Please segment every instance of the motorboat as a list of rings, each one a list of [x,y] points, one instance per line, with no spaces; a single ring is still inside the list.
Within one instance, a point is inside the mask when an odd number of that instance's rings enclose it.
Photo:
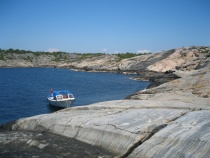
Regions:
[[[50,93],[47,98],[47,99],[50,105],[58,107],[65,108],[71,107],[71,106],[75,100],[75,99],[72,93],[68,90],[52,91],[52,89]]]

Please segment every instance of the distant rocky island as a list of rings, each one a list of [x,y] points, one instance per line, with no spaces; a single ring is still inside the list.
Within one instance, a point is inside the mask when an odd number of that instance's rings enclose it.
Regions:
[[[128,53],[124,55],[116,54],[111,55],[99,53],[95,54],[83,54],[59,52],[50,53],[10,50],[0,50],[0,67],[52,67],[67,68],[84,71],[99,71],[137,74],[135,79],[140,80],[148,80],[154,82],[148,88],[135,93],[122,100],[95,103],[90,105],[64,109],[60,111],[50,114],[46,114],[22,119],[0,126],[0,157],[8,156],[13,156],[18,153],[20,157],[26,154],[39,157],[43,155],[51,157],[69,157],[73,156],[70,150],[70,145],[65,146],[65,137],[67,142],[71,139],[78,140],[91,146],[91,150],[97,148],[98,154],[91,153],[87,146],[82,146],[87,150],[82,150],[83,156],[90,157],[119,157],[140,158],[144,157],[151,158],[184,157],[188,158],[199,157],[209,157],[210,153],[210,46],[192,46],[188,47],[178,48],[157,53],[143,54],[136,54]],[[54,139],[55,145],[51,145]]]

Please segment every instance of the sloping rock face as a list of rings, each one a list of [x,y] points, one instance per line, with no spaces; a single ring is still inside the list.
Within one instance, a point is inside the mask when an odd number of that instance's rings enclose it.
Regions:
[[[167,51],[166,51],[159,53],[155,53],[143,56],[139,56],[132,58],[123,60],[119,65],[119,69],[124,70],[132,70],[143,71],[143,70],[159,72],[165,72],[169,70],[180,70],[185,71],[197,69],[205,67],[210,61],[210,47],[185,47],[183,48],[174,49]]]
[[[65,109],[52,114],[40,115],[19,120],[12,126],[12,131],[22,130],[44,132],[52,133],[76,139],[92,145],[100,147],[105,149],[120,157],[158,157],[162,154],[163,157],[167,157],[168,153],[165,152],[165,147],[171,148],[170,144],[177,144],[171,152],[171,155],[174,151],[183,150],[178,154],[185,154],[186,158],[188,154],[185,152],[190,152],[188,157],[193,157],[191,153],[197,153],[198,157],[204,156],[210,152],[210,146],[204,141],[209,142],[207,138],[205,141],[202,140],[208,137],[209,128],[208,123],[209,125],[208,113],[210,109],[209,104],[200,101],[199,104],[193,102],[191,103],[186,103],[181,100],[165,100],[161,99],[156,101],[148,100],[122,100],[105,102],[92,104],[93,105]],[[189,151],[186,146],[188,142],[193,142],[194,138],[189,135],[193,136],[196,135],[196,141],[190,146],[194,146]],[[150,147],[155,143],[159,145],[159,148],[153,151]],[[189,131],[190,135],[188,133],[184,134],[185,130]],[[150,142],[154,139],[156,140],[150,145]],[[170,140],[167,135],[172,135]],[[162,153],[158,149],[162,147]],[[148,150],[150,155],[145,154]],[[158,156],[153,155],[160,152]],[[183,137],[179,134],[183,132]],[[200,144],[200,149],[196,146]],[[180,135],[179,139],[176,135]],[[180,142],[176,142],[178,138]],[[203,149],[206,152],[201,152]],[[178,155],[174,157],[180,157]]]
[[[100,106],[100,103],[92,106],[68,109],[49,115],[42,115],[18,121],[15,125],[12,126],[13,130],[26,130],[45,131],[54,133],[68,137],[74,138],[83,141],[92,145],[98,146],[108,150],[109,151],[122,156],[128,153],[136,143],[138,143],[150,136],[152,132],[161,128],[171,121],[174,120],[187,112],[187,110],[183,110],[157,109],[142,109],[141,103],[136,101],[117,101],[119,102],[110,102],[106,105]],[[128,108],[128,104],[131,102],[131,105],[136,102],[136,108]],[[113,106],[112,104],[116,104],[118,106]]]
[[[186,102],[192,102],[198,100],[202,98],[210,98],[210,65],[205,68],[199,70],[195,70],[188,73],[186,73],[178,71],[176,73],[181,76],[182,76],[182,78],[174,80],[170,82],[161,85],[157,87],[138,92],[131,97],[131,99],[158,99],[165,98],[166,95],[168,95],[168,99],[171,99],[182,98],[184,102],[184,98],[186,98]],[[201,99],[204,101],[205,103],[205,99]],[[210,106],[210,102],[208,102],[209,104]]]
[[[164,157],[189,157],[193,158],[200,157],[209,157],[210,153],[210,115],[209,110],[190,112],[175,121],[171,122],[167,127],[153,135],[150,139],[146,141],[140,146],[135,149],[129,157],[157,157],[155,158]]]
[[[199,69],[205,67],[210,61],[210,47],[200,46],[202,47],[187,47],[169,50],[168,51],[164,51],[160,53],[155,53],[144,55],[137,56],[132,58],[125,59],[121,61],[119,61],[119,57],[115,55],[103,55],[101,56],[84,59],[77,61],[71,62],[71,66],[75,67],[76,68],[87,70],[98,70],[115,71],[119,70],[124,71],[129,71],[142,72],[146,71],[161,72],[165,72],[171,70],[189,71],[190,70]]]
[[[88,71],[106,70],[111,71],[116,71],[118,68],[118,60],[119,58],[115,55],[103,55],[95,57],[94,57],[82,59],[82,60],[72,62],[71,65],[77,69],[82,69]]]
[[[127,59],[122,60],[120,64],[119,65],[119,69],[122,70],[133,70],[140,71],[147,70],[147,66],[148,67],[153,64],[166,58],[172,54],[173,54],[175,50],[173,49],[171,50],[159,53],[155,53],[146,55],[139,56]]]
[[[197,69],[201,67],[203,67],[210,62],[210,47],[185,47],[187,48],[176,49],[175,52],[166,58],[148,66],[147,69],[153,71],[163,72],[174,69],[181,70],[190,70]]]

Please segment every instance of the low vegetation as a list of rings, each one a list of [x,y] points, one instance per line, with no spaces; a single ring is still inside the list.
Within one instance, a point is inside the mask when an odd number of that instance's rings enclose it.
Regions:
[[[138,56],[141,54],[130,53],[128,52],[126,53],[118,53],[117,56],[119,57],[119,61],[120,60],[133,57]]]
[[[152,53],[147,53],[141,54],[126,52],[128,53],[118,53],[117,56],[119,57],[119,61],[123,60],[124,59],[130,58],[142,55],[150,54]]]
[[[106,54],[104,53],[72,53],[81,57],[79,57],[79,60],[82,60],[88,58],[96,57],[101,56]]]
[[[46,55],[52,55],[57,56],[63,54],[67,54],[69,53],[58,51],[60,52],[51,52],[37,51],[33,52],[35,51],[26,50],[22,50],[16,49],[9,48],[11,49],[3,50],[5,49],[0,49],[0,53],[3,54],[21,54],[32,53],[37,56],[45,54]]]
[[[62,58],[63,56],[63,60],[67,58],[65,57],[69,54],[65,52],[51,52],[53,53],[49,52],[37,51],[35,52],[28,50],[11,49],[3,50],[5,49],[0,49],[0,60],[11,59],[13,59],[15,54],[18,55],[31,54],[30,58],[28,55],[24,56],[22,56],[22,58],[23,60],[32,61],[33,56],[36,57],[38,57],[42,55],[53,56],[55,61],[59,61],[61,57]]]
[[[52,60],[53,61],[57,62],[62,61],[67,61],[70,57],[70,55],[74,55],[78,56],[77,60],[83,60],[87,58],[100,57],[98,56],[107,55],[104,53],[74,53],[60,52],[62,51],[56,52],[51,52],[37,51],[23,50],[15,49],[9,48],[11,49],[3,50],[5,49],[0,49],[0,60],[13,59],[15,58],[15,54],[17,55],[21,55],[20,59],[21,57],[23,60],[32,61],[33,59],[33,55],[35,58],[42,55],[51,56],[53,57]],[[126,52],[128,53],[122,53],[114,54],[119,58],[118,61],[120,61],[124,59],[130,58],[142,55],[149,54],[147,53],[141,54]],[[26,56],[22,56],[22,55],[27,54]]]

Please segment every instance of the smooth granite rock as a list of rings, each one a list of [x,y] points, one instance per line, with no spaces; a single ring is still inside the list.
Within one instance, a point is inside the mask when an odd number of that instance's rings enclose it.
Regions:
[[[176,109],[178,110],[164,109],[143,109],[137,105],[136,108],[126,107],[112,107],[111,104],[118,104],[114,101],[111,103],[110,101],[110,106],[105,106],[97,107],[97,105],[90,106],[86,107],[82,107],[66,109],[52,114],[40,115],[19,120],[13,125],[12,130],[23,130],[42,131],[49,132],[61,135],[79,140],[87,143],[93,145],[98,146],[118,155],[125,155],[130,152],[130,151],[136,143],[138,143],[148,138],[155,131],[160,129],[167,125],[170,122],[178,118],[189,111],[185,110]],[[129,105],[129,101],[124,101],[127,102]]]
[[[199,158],[203,157],[208,158],[210,155],[210,111],[203,111],[189,112],[180,118],[172,122],[162,130],[158,132],[140,146],[135,149],[129,156],[131,158],[135,157],[144,158],[165,158],[172,157]]]

